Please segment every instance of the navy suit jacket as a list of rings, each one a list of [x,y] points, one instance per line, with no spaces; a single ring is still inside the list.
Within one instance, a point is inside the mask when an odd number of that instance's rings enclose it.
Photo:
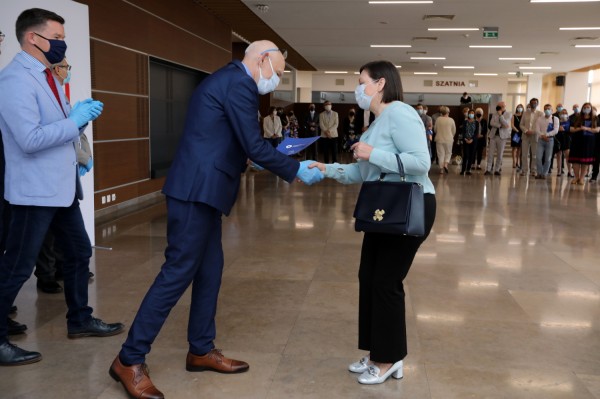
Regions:
[[[246,168],[246,162],[248,158],[289,182],[295,179],[299,166],[299,162],[275,150],[270,143],[262,138],[259,124],[256,117],[259,106],[257,84],[246,72],[241,62],[236,60],[230,63],[203,80],[194,93],[190,101],[183,135],[163,189],[164,194],[183,201],[201,202],[209,205],[228,215],[235,202],[239,189],[241,174]]]

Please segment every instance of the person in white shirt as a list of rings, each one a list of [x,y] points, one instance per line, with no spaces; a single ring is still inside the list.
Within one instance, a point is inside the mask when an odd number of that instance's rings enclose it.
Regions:
[[[493,174],[496,175],[501,175],[502,159],[506,142],[510,139],[512,130],[511,124],[512,122],[512,114],[508,111],[506,111],[506,106],[505,102],[499,102],[496,107],[496,113],[492,115],[490,123],[491,129],[489,135],[489,142],[487,154],[487,167],[484,175],[492,175],[492,169],[494,169]],[[494,155],[497,157],[494,163]]]
[[[278,117],[277,112],[275,107],[270,107],[269,111],[269,115],[266,116],[263,121],[263,137],[271,142],[273,147],[277,147],[282,137],[282,128],[281,119]]]
[[[537,138],[537,172],[536,179],[546,179],[549,169],[554,146],[554,136],[558,133],[559,127],[559,119],[555,116],[552,115],[552,107],[549,103],[544,106],[544,116],[537,119],[535,126],[535,131]]]
[[[440,168],[440,174],[449,173],[448,166],[452,153],[452,146],[454,141],[454,137],[456,133],[456,126],[454,120],[449,117],[449,108],[443,105],[440,109],[441,116],[436,121],[434,128],[436,134],[435,138],[438,160]]]
[[[526,176],[529,172],[530,164],[528,158],[531,149],[531,172],[534,177],[537,173],[537,166],[536,162],[537,152],[537,136],[535,133],[535,128],[537,119],[544,116],[543,112],[537,109],[539,102],[537,98],[532,98],[529,103],[529,107],[522,116],[520,124],[521,130],[523,132],[522,136],[521,157],[522,155],[521,163],[522,171],[520,176]]]

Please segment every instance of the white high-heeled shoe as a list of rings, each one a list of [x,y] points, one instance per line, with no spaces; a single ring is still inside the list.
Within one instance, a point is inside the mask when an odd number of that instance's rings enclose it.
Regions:
[[[358,382],[362,384],[379,384],[384,382],[391,376],[396,379],[403,379],[403,362],[402,360],[393,364],[388,371],[384,375],[380,375],[380,368],[374,365],[369,366],[367,370],[361,374],[358,378]]]
[[[348,368],[351,372],[355,373],[359,373],[361,374],[366,371],[369,367],[369,360],[370,360],[369,356],[365,356],[357,362],[350,364]]]

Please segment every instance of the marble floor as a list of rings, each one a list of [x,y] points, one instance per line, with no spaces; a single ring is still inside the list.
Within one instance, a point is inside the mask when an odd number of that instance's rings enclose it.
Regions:
[[[438,213],[433,232],[418,254],[406,281],[409,354],[405,360],[404,380],[390,380],[379,386],[361,386],[345,367],[363,355],[357,348],[357,272],[362,234],[354,232],[352,213],[359,187],[326,181],[317,186],[289,185],[266,172],[250,172],[243,176],[239,199],[230,217],[222,219],[225,266],[217,319],[217,345],[226,355],[250,362],[250,372],[239,375],[185,372],[186,325],[189,308],[189,292],[173,310],[147,359],[155,384],[170,398],[320,398],[409,398],[413,399],[520,398],[600,399],[600,235],[598,231],[600,208],[597,185],[573,186],[567,177],[536,180],[505,170],[502,176],[459,176],[457,170],[441,177],[434,168],[430,175],[437,189]],[[4,399],[29,398],[127,398],[123,388],[109,377],[107,371],[125,336],[67,340],[64,297],[37,292],[32,278],[19,294],[17,320],[30,326],[27,333],[12,340],[24,348],[43,352],[43,361],[32,365],[0,369],[0,397]],[[164,260],[166,216],[164,204],[160,204],[97,228],[97,244],[113,250],[96,250],[90,266],[97,276],[90,284],[90,300],[96,315],[107,321],[121,321],[129,325],[142,298]]]

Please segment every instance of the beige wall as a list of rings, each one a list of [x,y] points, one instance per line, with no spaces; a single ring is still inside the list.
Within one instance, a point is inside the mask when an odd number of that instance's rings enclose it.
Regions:
[[[557,103],[563,103],[564,99],[565,91],[565,86],[556,86],[556,76],[563,76],[566,74],[544,74],[542,81],[542,94],[540,100],[540,105],[551,104],[555,108]]]

